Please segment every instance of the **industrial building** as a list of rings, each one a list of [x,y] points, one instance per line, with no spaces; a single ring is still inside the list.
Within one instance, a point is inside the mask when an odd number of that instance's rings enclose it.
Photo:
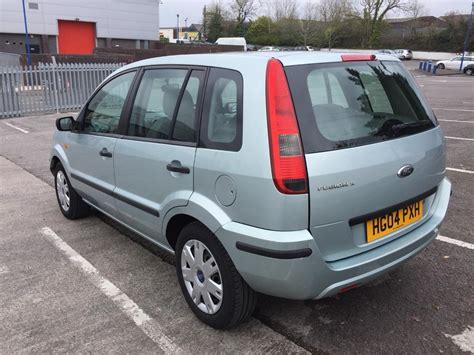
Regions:
[[[111,48],[115,47],[147,49],[149,42],[159,40],[159,0],[24,0],[28,28],[31,53],[78,54],[92,54],[94,47]],[[26,45],[24,15],[22,0],[0,0],[0,52],[26,54]]]

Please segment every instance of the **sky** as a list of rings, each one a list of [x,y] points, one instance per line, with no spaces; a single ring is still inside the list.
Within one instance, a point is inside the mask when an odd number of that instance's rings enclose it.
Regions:
[[[161,0],[160,11],[160,27],[175,27],[177,22],[177,14],[180,14],[180,26],[185,26],[185,19],[188,19],[187,24],[198,23],[202,23],[202,9],[204,5],[212,2],[213,1],[191,0],[184,1],[182,0]],[[441,16],[450,11],[458,11],[462,13],[470,13],[471,5],[471,0],[420,0],[427,9],[428,15]],[[403,17],[403,14],[393,14],[389,17]],[[309,0],[297,0],[298,3],[303,4]],[[220,0],[223,5],[230,0]],[[272,0],[264,0],[268,2]],[[254,0],[258,2],[260,0]]]

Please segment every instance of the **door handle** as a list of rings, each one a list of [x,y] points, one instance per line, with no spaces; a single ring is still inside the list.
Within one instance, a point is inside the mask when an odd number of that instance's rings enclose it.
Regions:
[[[174,160],[169,164],[167,166],[167,170],[172,171],[170,172],[175,172],[183,174],[188,174],[190,173],[190,169],[187,167],[182,166],[180,161]]]
[[[99,153],[100,156],[107,157],[111,158],[112,157],[112,153],[107,150],[108,149],[104,147]]]

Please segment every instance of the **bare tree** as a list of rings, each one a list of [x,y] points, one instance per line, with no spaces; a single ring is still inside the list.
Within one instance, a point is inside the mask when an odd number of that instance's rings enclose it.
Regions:
[[[297,5],[296,0],[277,0],[271,1],[272,9],[272,17],[277,21],[284,19],[297,19]]]
[[[353,9],[352,4],[350,0],[321,0],[319,6],[319,13],[322,21],[326,22],[337,21],[342,21],[352,13]]]
[[[383,21],[386,15],[391,11],[399,9],[405,9],[405,4],[400,0],[360,0],[360,4],[363,9],[363,17],[365,24],[369,47],[372,48],[379,42]]]
[[[305,4],[303,8],[303,12],[299,22],[300,24],[300,32],[304,45],[306,46],[308,45],[308,41],[314,37],[318,30],[316,21],[318,17],[318,8],[316,4],[308,1]]]
[[[319,17],[324,23],[325,27],[324,36],[329,49],[332,48],[343,29],[343,21],[354,15],[355,11],[351,0],[321,0],[319,6]]]
[[[428,14],[428,11],[425,5],[419,0],[411,0],[406,4],[404,5],[405,13],[410,17],[415,19],[419,17],[424,16]]]
[[[412,19],[410,27],[410,31],[412,35],[416,35],[416,30],[419,26],[419,23],[418,18],[422,16],[424,16],[428,13],[427,9],[423,3],[419,0],[410,0],[405,6],[405,8],[404,12]]]
[[[236,32],[240,35],[244,35],[244,23],[256,14],[258,8],[257,3],[253,0],[234,0],[231,4],[231,10],[235,15],[237,24],[236,25]]]

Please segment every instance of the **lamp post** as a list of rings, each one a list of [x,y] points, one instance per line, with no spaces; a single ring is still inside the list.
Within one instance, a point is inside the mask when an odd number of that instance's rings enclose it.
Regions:
[[[25,0],[22,0],[23,12],[24,21],[25,33],[25,43],[27,51],[27,64],[30,65],[31,65],[31,54],[29,41],[29,37],[27,21],[26,9],[25,4]]]
[[[177,43],[179,40],[179,16],[181,15],[177,14],[177,33],[176,38],[177,36]]]
[[[466,35],[464,43],[463,50],[460,67],[459,70],[461,71],[463,70],[463,66],[465,53],[467,50],[469,39],[472,27],[473,18],[474,8],[474,2],[472,2],[471,7],[471,12],[466,33]]]

